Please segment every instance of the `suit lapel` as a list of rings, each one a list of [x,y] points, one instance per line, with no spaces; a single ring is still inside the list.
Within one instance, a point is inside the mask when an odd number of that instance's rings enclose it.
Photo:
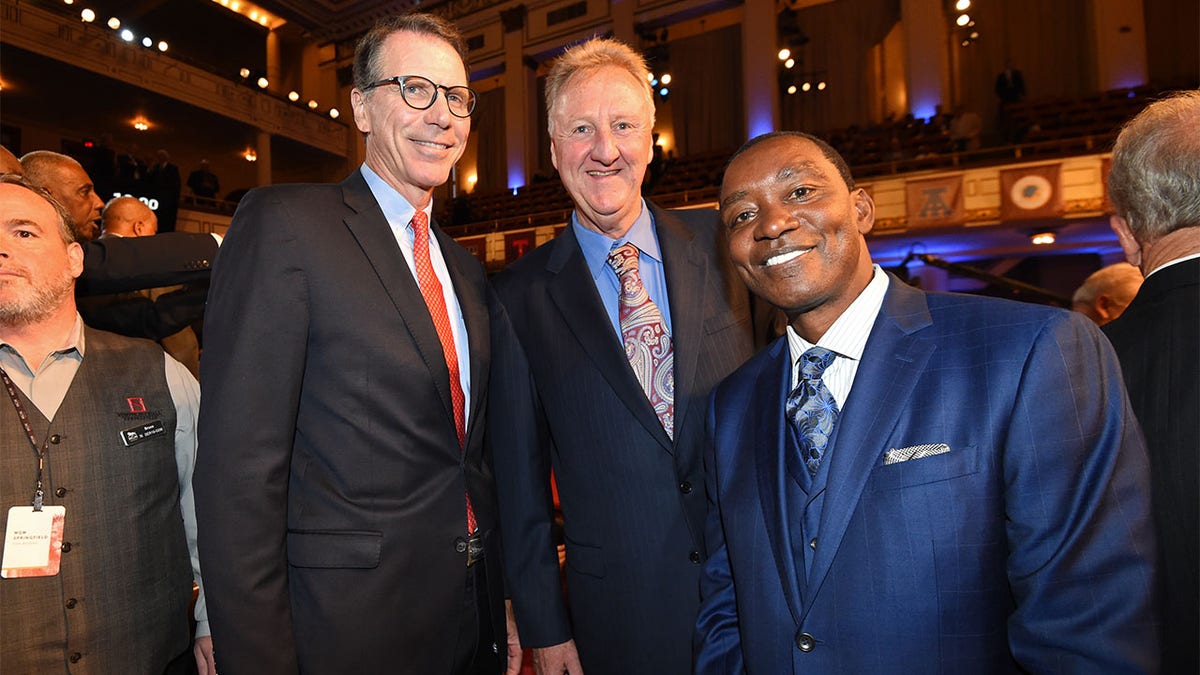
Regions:
[[[883,444],[896,426],[912,394],[916,383],[935,347],[934,343],[919,338],[916,332],[932,323],[924,295],[892,276],[880,313],[871,332],[837,431],[835,444],[831,451],[828,479],[819,532],[821,540],[809,574],[809,598],[817,597],[871,473],[880,459]],[[805,610],[810,610],[814,603],[809,601]]]
[[[700,343],[703,337],[704,299],[708,269],[705,256],[694,246],[694,235],[673,215],[647,202],[653,216],[662,254],[672,322],[672,346],[674,357],[674,376],[675,398],[674,407],[675,429],[682,429],[693,387]]]
[[[418,353],[430,371],[431,377],[453,428],[453,410],[449,388],[449,374],[441,344],[426,305],[415,280],[386,219],[360,172],[356,171],[342,183],[345,203],[354,212],[343,219],[345,224],[357,241],[365,256],[377,275],[411,336]]]
[[[785,459],[788,448],[784,424],[784,404],[791,381],[790,353],[786,339],[778,339],[767,348],[769,359],[765,360],[747,405],[748,409],[756,411],[753,435],[745,440],[752,444],[756,462],[760,503],[777,570],[784,588],[787,605],[798,624],[802,615],[801,591],[798,586],[797,569],[789,536],[790,530],[784,481],[790,480]]]
[[[631,413],[668,452],[673,452],[671,442],[649,403],[626,358],[623,348],[614,331],[572,229],[569,225],[556,240],[546,268],[555,278],[549,282],[549,294],[570,329],[606,380]]]

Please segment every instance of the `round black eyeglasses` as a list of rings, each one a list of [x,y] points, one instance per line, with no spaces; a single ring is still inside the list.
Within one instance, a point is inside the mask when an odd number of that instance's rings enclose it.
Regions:
[[[439,89],[444,92],[450,113],[457,117],[466,118],[472,114],[478,98],[474,91],[464,86],[453,86],[449,87],[437,84],[422,76],[408,75],[383,79],[367,85],[365,89],[370,90],[386,85],[394,85],[398,88],[405,103],[414,109],[425,110],[431,107],[437,99]]]

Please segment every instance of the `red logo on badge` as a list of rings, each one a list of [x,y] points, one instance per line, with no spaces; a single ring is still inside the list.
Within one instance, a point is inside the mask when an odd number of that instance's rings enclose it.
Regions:
[[[129,407],[130,413],[143,413],[147,412],[146,406],[142,397],[128,397],[127,400]]]

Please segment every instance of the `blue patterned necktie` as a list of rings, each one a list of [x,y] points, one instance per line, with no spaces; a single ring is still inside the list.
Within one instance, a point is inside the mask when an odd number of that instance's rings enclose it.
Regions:
[[[813,347],[799,357],[800,379],[798,385],[789,395],[786,402],[786,415],[796,433],[800,448],[800,455],[811,475],[815,475],[819,469],[839,414],[838,405],[821,378],[823,373],[836,357],[835,352],[819,347]]]

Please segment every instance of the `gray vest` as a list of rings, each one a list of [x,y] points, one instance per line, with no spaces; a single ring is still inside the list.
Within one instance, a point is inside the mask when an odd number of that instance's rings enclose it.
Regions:
[[[86,355],[53,421],[48,420],[19,392],[39,444],[49,438],[44,484],[46,503],[66,506],[61,567],[58,576],[0,580],[0,672],[9,673],[161,674],[171,659],[188,649],[190,643],[188,609],[191,600],[192,572],[179,503],[178,477],[174,453],[176,412],[164,375],[164,355],[157,343],[86,329]],[[30,505],[34,487],[36,456],[6,394],[0,396],[0,518],[6,527],[9,507]],[[121,431],[157,420],[162,421],[166,432],[127,448],[122,442]]]

